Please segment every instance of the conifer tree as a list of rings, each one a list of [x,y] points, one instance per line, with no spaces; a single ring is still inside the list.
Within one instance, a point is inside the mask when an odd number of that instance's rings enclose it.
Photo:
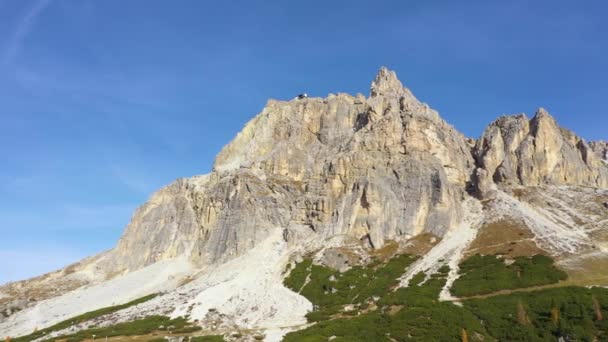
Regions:
[[[467,332],[465,328],[462,328],[461,331],[461,342],[468,342],[469,340],[468,341],[468,336]]]
[[[554,300],[552,300],[551,315],[551,320],[554,325],[558,325],[560,318],[560,311],[556,304]]]
[[[603,320],[603,316],[601,311],[601,307],[596,297],[594,296],[592,296],[592,300],[595,314],[595,320],[597,321],[601,321]]]
[[[528,325],[530,322],[528,315],[521,301],[517,301],[517,319],[519,324],[524,325]]]

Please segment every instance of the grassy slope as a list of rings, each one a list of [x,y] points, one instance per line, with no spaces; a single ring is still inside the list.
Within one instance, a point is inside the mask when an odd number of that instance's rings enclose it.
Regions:
[[[164,316],[149,316],[145,318],[133,321],[121,323],[107,327],[92,328],[80,331],[73,334],[64,335],[56,338],[49,339],[48,341],[52,341],[60,339],[64,339],[70,342],[75,342],[97,338],[125,336],[138,336],[147,335],[158,332],[161,336],[168,333],[175,334],[190,334],[201,330],[200,327],[192,326],[185,318],[179,317],[174,319]],[[213,342],[218,341],[223,341],[223,336],[209,335],[207,336],[201,336],[195,337],[197,341],[206,341]]]
[[[392,260],[386,265],[373,265],[371,269],[361,268],[353,270],[350,274],[337,277],[335,272],[306,260],[295,268],[285,282],[288,287],[299,290],[308,276],[310,281],[300,292],[314,303],[316,310],[308,316],[310,321],[320,321],[309,328],[288,334],[284,341],[325,341],[332,336],[337,336],[333,341],[427,341],[431,340],[452,341],[506,340],[511,341],[555,341],[559,336],[582,341],[608,341],[608,305],[608,290],[599,288],[567,287],[501,295],[480,299],[465,300],[462,306],[436,300],[445,281],[446,267],[425,281],[423,273],[415,276],[410,287],[393,290],[394,282],[379,282],[369,290],[361,278],[369,279],[371,274],[384,274],[383,267],[394,268],[407,267],[409,263],[399,263]],[[565,278],[564,273],[554,267],[552,259],[542,256],[517,259],[513,265],[507,265],[495,256],[485,257],[473,257],[462,264],[465,275],[460,282],[460,292],[475,294],[554,283]],[[344,312],[344,305],[355,303],[352,311]],[[381,298],[371,301],[366,295],[371,293]],[[353,299],[354,292],[367,294]],[[330,276],[335,276],[338,281],[329,281]],[[387,277],[392,277],[395,273],[387,271]],[[470,290],[463,287],[471,285]]]
[[[321,322],[306,329],[288,334],[283,341],[325,341],[332,336],[338,337],[332,341],[384,341],[408,339],[414,341],[451,340],[460,338],[463,329],[482,336],[488,336],[477,318],[469,312],[455,305],[437,301],[438,295],[445,282],[447,271],[446,267],[423,283],[425,277],[422,273],[414,277],[411,287],[394,290],[398,282],[398,278],[416,258],[402,254],[390,260],[385,264],[373,264],[367,268],[360,267],[352,269],[342,275],[328,268],[311,264],[308,260],[298,265],[284,282],[293,289],[300,289],[306,277],[310,280],[301,293],[315,304],[316,310],[308,316],[309,320]],[[344,312],[345,305],[353,306],[353,310]]]
[[[608,313],[608,290],[601,288],[563,287],[558,288],[527,292],[521,292],[484,299],[475,299],[464,301],[464,307],[475,314],[484,324],[488,332],[501,340],[516,341],[554,341],[559,337],[568,337],[572,340],[583,341],[608,341],[608,321],[604,318]]]
[[[161,327],[172,327],[172,333],[193,333],[202,329],[196,326],[192,326],[186,319],[182,318],[171,319],[165,316],[151,316],[130,322],[126,322],[107,327],[93,327],[71,334],[65,335],[47,340],[51,341],[62,339],[72,342],[92,339],[94,335],[98,338],[122,336],[139,336],[166,329]],[[147,301],[157,296],[157,294],[152,294],[124,304],[100,309],[83,314],[61,322],[48,328],[37,331],[29,335],[13,339],[16,342],[21,342],[30,341],[41,338],[54,331],[62,330],[74,325],[82,323],[101,316],[116,312]],[[199,336],[192,339],[201,342],[219,342],[223,341],[223,336],[208,335],[210,336]]]
[[[307,318],[318,323],[305,329],[287,334],[284,341],[326,341],[334,335],[333,341],[475,341],[487,340],[530,341],[555,341],[559,336],[581,341],[608,341],[608,290],[600,288],[565,287],[525,292],[546,284],[552,284],[564,278],[564,274],[553,266],[553,261],[546,257],[519,258],[510,266],[494,256],[485,257],[475,256],[460,264],[464,275],[454,285],[460,287],[459,294],[488,294],[492,297],[466,299],[461,307],[449,302],[438,302],[438,294],[445,283],[448,267],[442,267],[439,272],[427,278],[423,273],[416,275],[408,288],[396,288],[398,278],[417,258],[409,255],[398,255],[384,263],[378,261],[366,267],[356,267],[343,274],[322,266],[315,265],[308,259],[297,265],[285,280],[285,285],[307,297],[315,306],[315,310]],[[151,316],[143,319],[103,328],[93,328],[62,337],[74,342],[97,336],[140,336],[159,331],[160,326],[173,326],[172,330],[186,332],[192,328],[184,318],[172,319],[162,316]],[[46,331],[56,330],[74,322],[81,322],[137,304],[151,298],[145,297],[136,301],[119,306],[97,310],[60,323]],[[221,336],[200,336],[199,341],[223,341]],[[15,341],[28,341],[41,336],[41,331]],[[502,295],[496,294],[509,289],[520,291]]]
[[[157,294],[151,294],[124,304],[104,308],[92,311],[63,321],[52,326],[35,332],[31,334],[14,339],[15,342],[30,341],[41,337],[51,332],[62,330],[71,326],[77,324],[108,314],[116,312],[124,309],[150,300],[157,296]]]
[[[464,261],[460,266],[460,271],[461,275],[454,283],[451,290],[453,294],[459,297],[464,297],[491,293],[502,290],[522,288],[552,284],[565,280],[567,277],[566,273],[556,268],[553,264],[553,260],[549,257],[542,255],[537,255],[530,257],[515,257],[513,264],[507,265],[503,259],[492,255],[484,256],[477,254]]]

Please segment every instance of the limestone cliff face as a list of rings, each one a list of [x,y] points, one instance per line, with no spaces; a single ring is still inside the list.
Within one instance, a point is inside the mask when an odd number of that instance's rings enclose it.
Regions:
[[[116,247],[98,262],[100,268],[107,271],[110,275],[128,270],[134,270],[161,260],[173,258],[191,252],[194,245],[194,238],[198,232],[199,226],[191,201],[189,189],[190,183],[201,182],[198,176],[189,181],[181,179],[163,188],[151,196],[147,203],[137,209]]]
[[[325,99],[315,98],[287,101],[269,101],[265,108],[217,156],[212,173],[205,176],[180,180],[156,193],[134,216],[119,244],[103,261],[103,268],[119,272],[136,269],[160,260],[185,253],[201,266],[225,261],[246,252],[276,229],[283,229],[285,239],[296,244],[302,235],[317,237],[320,241],[338,235],[362,240],[372,247],[380,247],[388,240],[399,240],[425,232],[441,236],[457,223],[462,215],[460,203],[465,193],[465,186],[475,165],[467,139],[439,117],[429,106],[418,101],[410,91],[402,86],[394,72],[382,68],[372,83],[370,96],[331,95]]]
[[[271,100],[216,157],[213,170],[209,175],[180,180],[158,192],[136,213],[117,247],[99,262],[100,267],[110,273],[130,271],[161,260],[184,254],[201,266],[225,262],[248,251],[277,229],[283,230],[284,239],[296,244],[305,236],[322,241],[337,236],[362,240],[371,247],[379,248],[388,240],[401,240],[423,233],[431,233],[441,237],[460,222],[462,215],[461,201],[467,196],[467,186],[471,180],[481,198],[491,198],[495,188],[512,185],[534,186],[546,184],[608,187],[608,168],[600,156],[606,153],[606,143],[588,143],[560,126],[541,108],[531,120],[524,115],[501,117],[489,126],[479,140],[474,144],[439,117],[438,113],[419,101],[397,78],[394,72],[382,68],[372,83],[369,97],[342,94],[288,101]]]
[[[570,131],[560,128],[552,116],[543,109],[539,109],[534,117],[529,120],[525,115],[503,116],[489,126],[475,145],[474,154],[479,167],[475,174],[478,190],[482,197],[487,197],[494,184],[534,186],[546,184],[559,185],[579,185],[604,188],[608,187],[608,170],[601,158],[602,145],[598,143],[590,145]]]
[[[589,144],[591,148],[599,158],[605,162],[608,162],[608,142],[604,141],[596,141],[594,142],[590,142]]]

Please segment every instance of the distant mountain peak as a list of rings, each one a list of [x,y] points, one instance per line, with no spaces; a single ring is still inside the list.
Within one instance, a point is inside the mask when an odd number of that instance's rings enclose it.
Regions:
[[[399,79],[395,71],[394,71],[382,66],[379,70],[371,84],[370,91],[370,97],[374,98],[380,96],[402,98],[404,98],[408,101],[413,101],[418,102],[418,101],[409,89],[405,87]]]

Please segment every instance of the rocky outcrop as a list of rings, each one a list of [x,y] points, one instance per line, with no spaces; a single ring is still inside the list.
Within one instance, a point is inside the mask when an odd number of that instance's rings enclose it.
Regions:
[[[589,145],[595,154],[603,161],[608,163],[608,142],[604,141],[593,141],[595,142],[590,142]]]
[[[127,271],[132,271],[160,260],[170,259],[185,254],[191,253],[194,247],[195,237],[200,229],[198,223],[191,200],[189,187],[205,183],[205,177],[196,177],[189,180],[180,179],[156,192],[145,204],[136,210],[131,219],[116,247],[97,263],[97,267],[105,271],[110,276]]]
[[[560,185],[579,185],[604,188],[608,186],[608,169],[598,155],[601,148],[599,144],[590,145],[570,131],[558,126],[554,118],[545,110],[541,108],[530,121],[524,114],[501,117],[488,127],[476,144],[473,152],[479,169],[474,180],[478,194],[483,198],[491,197],[491,184],[535,186],[545,184]]]
[[[297,245],[299,237],[313,235],[320,241],[340,234],[362,240],[372,248],[382,247],[386,240],[399,240],[426,232],[441,236],[458,222],[462,215],[460,203],[465,193],[465,186],[475,165],[467,139],[439,117],[436,111],[418,100],[397,78],[394,72],[382,68],[372,83],[369,98],[339,94],[323,98],[310,98],[287,101],[270,100],[262,111],[217,156],[212,174],[180,180],[156,193],[144,206],[138,209],[118,245],[99,265],[111,273],[131,271],[157,261],[185,254],[201,266],[223,262],[238,256],[252,248],[276,229],[281,229],[286,240]]]

